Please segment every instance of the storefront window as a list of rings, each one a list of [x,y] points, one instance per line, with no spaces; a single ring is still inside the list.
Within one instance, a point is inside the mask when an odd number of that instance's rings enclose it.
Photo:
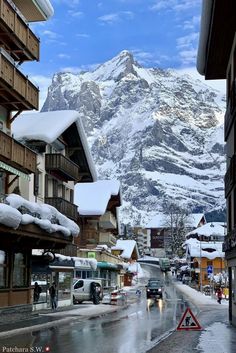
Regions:
[[[27,258],[26,254],[25,254],[18,252],[14,254],[13,263],[13,287],[26,287],[27,285]]]
[[[34,298],[33,302],[36,303],[43,303],[47,302],[48,292],[49,285],[50,281],[50,278],[48,274],[46,273],[33,273],[31,277],[31,285],[34,289]],[[39,296],[35,295],[35,285],[36,281],[41,290],[38,291],[38,295]],[[37,285],[36,288],[38,288]]]
[[[59,276],[58,291],[58,300],[63,300],[72,298],[71,297],[71,293],[72,277],[72,273],[68,272],[59,272]]]
[[[5,251],[0,250],[0,288],[4,288],[7,287],[7,280],[8,266],[7,255]]]

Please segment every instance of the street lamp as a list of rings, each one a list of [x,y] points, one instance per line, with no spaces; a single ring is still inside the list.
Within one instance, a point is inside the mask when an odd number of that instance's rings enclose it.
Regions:
[[[202,294],[202,255],[201,240],[201,235],[200,237],[200,291]]]

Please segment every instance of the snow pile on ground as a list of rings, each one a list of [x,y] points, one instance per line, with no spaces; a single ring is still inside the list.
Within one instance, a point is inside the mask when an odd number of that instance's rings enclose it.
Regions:
[[[206,296],[206,295],[192,288],[187,285],[178,283],[175,283],[176,288],[183,293],[192,300],[191,301],[192,303],[196,305],[206,304],[209,305],[217,305],[216,298],[211,298],[210,296]],[[224,305],[228,305],[228,301],[224,300],[222,300],[222,304]]]
[[[215,353],[219,352],[224,353],[232,353],[233,351],[231,345],[232,336],[232,332],[229,327],[225,324],[220,322],[216,322],[211,325],[205,329],[205,330],[202,334],[201,332],[200,340],[199,345],[198,343],[197,349],[201,350],[202,353]]]

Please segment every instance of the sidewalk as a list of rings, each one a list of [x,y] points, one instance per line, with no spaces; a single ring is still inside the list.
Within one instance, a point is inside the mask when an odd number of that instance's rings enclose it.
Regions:
[[[190,353],[194,352],[205,353],[236,353],[236,328],[230,325],[228,321],[228,300],[223,300],[221,305],[217,303],[216,299],[205,295],[185,285],[175,282],[174,284],[179,291],[183,294],[188,301],[195,305],[195,311],[194,313],[202,328],[200,331],[188,330],[178,331],[175,329],[163,336],[148,353],[159,353],[160,351],[164,353]]]
[[[117,312],[126,308],[137,300],[136,292],[137,286],[130,287],[124,287],[128,294],[128,300],[126,304],[120,305],[119,304],[115,305],[103,304],[95,305],[90,302],[85,302],[82,304],[63,307],[59,307],[55,312],[50,309],[46,309],[34,312],[31,313],[28,318],[20,321],[5,324],[0,326],[0,339],[3,338],[34,331],[48,328],[66,324],[72,321],[92,319]]]
[[[121,310],[127,308],[128,305],[119,306],[117,305],[102,304],[96,305],[89,303],[81,304],[77,306],[65,307],[59,308],[55,311],[47,310],[43,310],[36,313],[32,313],[31,317],[23,321],[17,322],[12,323],[0,326],[0,339],[37,330],[49,328],[49,327],[63,325],[71,321],[91,319],[99,317],[113,313]]]

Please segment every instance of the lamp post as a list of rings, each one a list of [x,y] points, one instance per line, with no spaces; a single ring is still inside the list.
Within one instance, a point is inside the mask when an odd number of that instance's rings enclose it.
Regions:
[[[200,291],[202,294],[202,255],[201,240],[201,235],[200,237]]]

